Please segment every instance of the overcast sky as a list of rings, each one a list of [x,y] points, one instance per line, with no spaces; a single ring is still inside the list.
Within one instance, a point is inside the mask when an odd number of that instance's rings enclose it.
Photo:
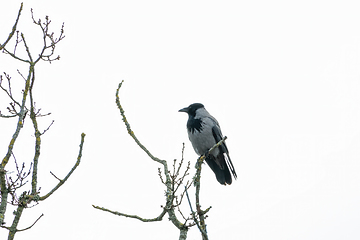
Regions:
[[[28,227],[42,212],[45,216],[30,230],[18,233],[15,239],[144,239],[177,239],[179,232],[165,217],[162,222],[146,223],[113,215],[92,208],[92,204],[109,208],[116,211],[152,218],[158,216],[164,203],[164,188],[157,174],[158,164],[149,159],[128,135],[115,104],[115,92],[119,81],[125,80],[120,92],[122,104],[133,130],[139,139],[154,155],[171,163],[173,159],[181,159],[181,143],[185,142],[185,161],[191,161],[192,173],[197,157],[187,137],[186,128],[187,115],[176,111],[194,102],[201,102],[220,123],[223,134],[228,137],[227,144],[239,179],[230,186],[221,186],[208,166],[203,167],[201,196],[203,209],[212,206],[208,214],[207,225],[210,239],[245,240],[274,239],[278,240],[297,239],[360,239],[360,20],[358,1],[107,1],[50,1],[30,0],[25,2],[19,25],[35,55],[41,41],[41,34],[30,18],[30,8],[34,9],[35,18],[50,17],[55,35],[65,21],[65,38],[56,48],[62,59],[52,64],[40,63],[36,71],[35,101],[44,113],[51,112],[50,116],[39,120],[40,128],[45,130],[53,119],[54,124],[43,137],[39,167],[41,196],[58,183],[49,171],[63,178],[76,161],[81,132],[86,133],[82,162],[67,182],[48,199],[37,206],[24,211],[18,228]],[[15,149],[16,159],[29,165],[34,149],[31,125],[28,119]],[[21,1],[5,1],[1,6],[0,43],[7,37],[15,20]],[[11,60],[9,56],[0,54],[0,73],[6,72],[12,74],[14,92],[20,93],[22,80],[16,72],[18,68],[26,74],[27,65]],[[4,156],[16,124],[13,119],[0,119],[0,155]],[[188,239],[201,239],[198,230],[194,227],[188,232]],[[3,113],[9,101],[0,93],[0,107]],[[13,221],[10,210],[6,217],[7,226]],[[0,230],[0,238],[4,240],[7,232]],[[184,203],[182,211],[189,213],[189,207]]]

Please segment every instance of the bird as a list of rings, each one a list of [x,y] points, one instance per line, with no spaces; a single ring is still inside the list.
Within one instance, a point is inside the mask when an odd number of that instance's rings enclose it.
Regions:
[[[210,153],[207,152],[223,138],[221,130],[218,122],[205,108],[203,104],[199,103],[193,103],[187,107],[180,109],[179,112],[184,112],[188,114],[187,129],[189,139],[196,153],[200,156],[205,155],[206,156],[205,160],[211,169],[215,174],[218,182],[223,185],[230,185],[232,182],[231,172],[235,180],[237,175],[229,155],[228,148],[224,142]]]

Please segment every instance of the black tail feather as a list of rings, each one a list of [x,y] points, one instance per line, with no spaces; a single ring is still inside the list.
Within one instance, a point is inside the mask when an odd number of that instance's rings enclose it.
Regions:
[[[216,163],[215,158],[214,156],[210,154],[211,155],[207,156],[205,160],[209,166],[215,174],[218,182],[223,185],[224,185],[228,184],[229,186],[232,182],[232,179],[231,174],[227,165],[225,164],[223,164],[223,169],[221,169],[219,165]]]

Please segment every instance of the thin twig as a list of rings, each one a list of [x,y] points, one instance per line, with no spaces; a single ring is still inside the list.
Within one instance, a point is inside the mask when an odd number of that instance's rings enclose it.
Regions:
[[[198,228],[202,233],[203,231],[203,229],[201,228],[199,223],[196,217],[196,211],[195,213],[192,207],[190,199],[186,188],[185,187],[185,191],[188,201],[190,207],[191,213],[193,216],[194,221],[196,224]]]
[[[61,179],[57,177],[54,173],[53,174],[51,170],[50,173],[50,174],[60,182],[63,181]]]
[[[54,121],[55,120],[52,120],[51,124],[47,127],[49,128],[47,128],[40,134],[43,135],[50,129],[50,127],[53,125]]]
[[[21,106],[20,103],[17,102],[14,98],[11,91],[11,80],[10,82],[11,78],[10,75],[5,72],[4,71],[4,76],[5,76],[8,82],[8,89],[10,90],[8,90],[1,85],[1,81],[0,83],[0,87],[8,96],[11,100],[13,102],[20,107]]]
[[[17,232],[24,231],[29,229],[33,227],[40,219],[40,218],[44,216],[43,212],[35,221],[33,224],[28,227],[24,229],[17,230]]]

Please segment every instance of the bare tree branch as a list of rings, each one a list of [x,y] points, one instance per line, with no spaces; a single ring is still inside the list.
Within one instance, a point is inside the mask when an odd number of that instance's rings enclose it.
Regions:
[[[148,222],[161,221],[166,213],[167,212],[166,209],[163,209],[163,210],[158,217],[150,219],[143,218],[136,215],[130,215],[122,213],[115,211],[110,210],[105,208],[93,205],[91,205],[95,208],[104,211],[109,212],[116,215],[120,216],[124,216],[125,217],[137,219],[143,222]]]
[[[166,199],[166,203],[163,208],[163,212],[156,218],[151,219],[147,219],[140,217],[136,215],[132,215],[121,213],[114,211],[101,207],[93,205],[93,207],[100,210],[109,212],[117,215],[122,216],[133,218],[146,222],[147,221],[160,221],[166,212],[169,216],[169,220],[180,230],[180,235],[179,239],[183,240],[186,239],[187,233],[189,226],[179,221],[175,213],[175,207],[176,191],[178,187],[177,184],[181,184],[183,182],[183,178],[187,175],[187,169],[183,176],[179,178],[179,170],[173,169],[173,174],[170,173],[166,160],[162,160],[152,155],[148,149],[141,143],[135,135],[125,115],[125,112],[120,103],[119,92],[123,82],[123,80],[119,85],[116,92],[116,103],[126,127],[129,134],[140,148],[154,161],[157,162],[163,166],[163,172],[165,179],[162,178],[162,173],[159,168],[158,173],[162,182],[166,187],[165,195]],[[181,167],[182,161],[181,162],[178,167]]]
[[[0,50],[2,50],[11,39],[16,31],[17,26],[21,13],[21,12],[23,8],[23,4],[22,2],[20,8],[18,12],[17,19],[15,20],[15,24],[13,26],[12,30],[9,35],[8,37],[3,44],[0,44]]]
[[[4,72],[4,76],[8,81],[8,87],[2,85],[3,76],[0,74],[0,89],[4,91],[11,101],[8,110],[10,114],[9,116],[0,113],[0,117],[6,118],[17,117],[17,123],[13,134],[7,147],[7,151],[0,163],[0,195],[1,199],[0,208],[0,226],[9,231],[8,240],[13,240],[16,233],[30,229],[39,221],[43,214],[32,224],[28,227],[23,229],[17,229],[21,217],[24,209],[36,206],[38,202],[46,199],[50,196],[65,183],[79,165],[81,160],[85,134],[81,133],[81,140],[77,160],[75,164],[64,179],[59,179],[53,174],[60,182],[44,196],[40,197],[40,189],[38,186],[38,163],[40,155],[41,140],[41,136],[47,132],[52,125],[54,121],[41,133],[39,129],[37,118],[50,114],[40,114],[41,108],[37,109],[33,94],[33,88],[35,81],[35,66],[41,60],[50,62],[54,60],[58,60],[59,56],[53,57],[56,45],[64,38],[64,24],[61,28],[59,37],[55,39],[54,33],[50,33],[49,27],[51,22],[46,15],[45,22],[35,21],[32,9],[31,12],[33,22],[40,27],[42,34],[43,47],[38,55],[34,59],[24,34],[16,30],[23,4],[21,5],[18,16],[12,30],[4,44],[0,45],[2,52],[9,55],[16,60],[28,63],[29,65],[27,78],[17,71],[24,80],[24,87],[22,91],[21,101],[17,101],[13,93],[11,85],[11,77]],[[34,144],[35,150],[30,166],[29,171],[25,171],[25,163],[20,168],[14,154],[14,146],[24,125],[24,121],[29,111],[35,138]],[[7,202],[17,207],[13,213],[14,217],[11,226],[4,226],[4,219],[7,206]],[[19,43],[24,44],[27,59],[19,58],[16,51]],[[4,168],[8,165],[11,155],[15,162],[16,172],[9,172]],[[30,190],[18,194],[19,190],[28,182],[27,178],[32,173]],[[16,32],[15,46],[13,51],[9,51],[6,46]],[[12,199],[8,202],[9,194]]]
[[[65,177],[63,180],[56,178],[60,181],[59,182],[50,192],[45,195],[41,197],[39,197],[39,200],[42,201],[49,197],[50,196],[59,188],[63,185],[75,170],[78,166],[79,166],[82,155],[83,145],[84,143],[85,133],[82,133],[81,136],[81,142],[79,146],[79,151],[76,163],[75,164],[70,171]]]
[[[123,81],[119,84],[119,85],[116,92],[116,103],[118,107],[123,118],[122,119],[125,124],[129,134],[134,140],[141,149],[153,160],[157,162],[162,164],[166,170],[167,171],[168,171],[166,162],[165,160],[161,160],[152,155],[146,148],[143,144],[141,144],[139,140],[137,138],[134,133],[131,129],[130,124],[129,124],[125,115],[125,112],[122,107],[120,103],[119,95],[119,91],[122,85]],[[167,179],[167,181],[169,180],[171,179]]]
[[[54,58],[50,58],[53,56],[55,49],[56,44],[60,41],[65,37],[64,32],[64,23],[63,23],[61,28],[59,37],[58,38],[54,38],[54,34],[53,32],[49,33],[49,26],[51,22],[51,21],[47,15],[45,18],[45,22],[42,22],[40,18],[37,22],[35,19],[33,13],[33,9],[31,9],[31,14],[33,22],[40,27],[43,33],[43,48],[40,53],[38,58],[35,61],[35,63],[39,61],[40,60],[48,61],[50,63],[55,60],[59,60],[60,56],[59,55]],[[50,53],[46,54],[45,53],[46,49],[50,49]],[[47,43],[47,40],[49,40],[50,44]]]
[[[194,184],[196,188],[196,194],[195,192],[196,202],[196,206],[197,214],[199,218],[199,225],[197,224],[198,227],[202,235],[203,240],[208,240],[208,238],[205,221],[205,214],[209,211],[211,207],[210,207],[206,210],[205,211],[201,210],[200,199],[200,184],[201,172],[202,168],[201,166],[207,155],[209,154],[222,144],[227,138],[226,136],[216,144],[205,154],[198,158],[196,165],[196,172],[194,180]],[[189,203],[190,205],[190,200]]]

